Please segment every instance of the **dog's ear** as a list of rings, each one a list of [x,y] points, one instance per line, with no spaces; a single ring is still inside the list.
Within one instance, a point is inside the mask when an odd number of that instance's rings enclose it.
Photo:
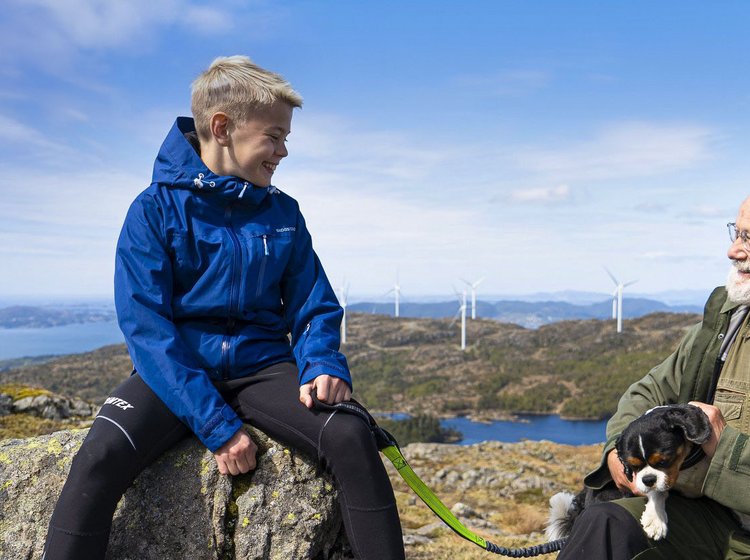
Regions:
[[[632,468],[628,465],[624,463],[623,464],[623,471],[629,482],[633,482],[633,473]]]
[[[701,444],[708,440],[711,434],[711,427],[707,416],[700,408],[693,405],[684,404],[682,405],[673,405],[668,411],[668,416],[671,428],[681,428],[686,439],[691,442],[697,444]]]
[[[623,467],[623,472],[630,483],[633,479],[633,471],[629,464],[623,460],[624,451],[621,446],[623,445],[623,439],[622,434],[615,440],[615,451]]]

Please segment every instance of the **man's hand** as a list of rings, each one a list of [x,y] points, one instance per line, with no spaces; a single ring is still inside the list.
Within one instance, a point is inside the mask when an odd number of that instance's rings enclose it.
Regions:
[[[634,495],[641,495],[641,492],[637,488],[634,477],[633,481],[629,481],[624,472],[624,468],[617,454],[617,449],[612,449],[607,456],[607,464],[610,474],[618,489],[623,492],[629,492]]]
[[[320,375],[313,380],[300,386],[300,390],[299,399],[306,407],[310,409],[315,405],[311,395],[314,388],[319,400],[328,404],[336,404],[343,401],[347,401],[351,399],[351,390],[346,382],[340,378],[327,375]]]
[[[702,444],[703,449],[707,457],[712,458],[715,454],[718,443],[722,433],[727,424],[720,410],[715,406],[700,402],[692,401],[687,404],[693,405],[701,409],[707,415],[712,431],[711,435],[707,441]]]
[[[214,453],[214,456],[220,473],[225,475],[227,474],[236,475],[248,472],[256,467],[256,459],[257,447],[244,428],[240,428],[229,441],[228,441]]]

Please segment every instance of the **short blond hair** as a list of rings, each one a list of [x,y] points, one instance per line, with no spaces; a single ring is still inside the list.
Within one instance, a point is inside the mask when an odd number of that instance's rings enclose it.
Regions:
[[[216,112],[224,112],[232,120],[238,123],[247,122],[254,112],[260,108],[266,107],[278,101],[284,101],[294,108],[302,107],[303,99],[282,76],[264,69],[253,63],[249,57],[240,55],[226,57],[218,57],[211,64],[192,84],[191,107],[199,137],[205,139],[210,138],[210,119]]]

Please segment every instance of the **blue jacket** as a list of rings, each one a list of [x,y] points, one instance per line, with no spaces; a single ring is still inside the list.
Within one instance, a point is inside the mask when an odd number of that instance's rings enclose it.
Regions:
[[[214,452],[243,425],[211,382],[247,376],[276,363],[297,361],[300,385],[324,373],[351,381],[345,357],[339,351],[342,312],[315,252],[297,202],[274,187],[258,188],[236,177],[218,176],[206,167],[184,134],[195,129],[191,118],[179,117],[167,136],[155,161],[152,184],[136,198],[129,210],[117,245],[115,273],[115,300],[119,322],[135,369],[160,399]]]

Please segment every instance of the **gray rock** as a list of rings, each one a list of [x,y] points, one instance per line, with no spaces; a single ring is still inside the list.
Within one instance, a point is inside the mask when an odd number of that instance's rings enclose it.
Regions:
[[[10,414],[12,409],[12,399],[9,395],[5,394],[0,394],[0,416],[4,416]]]
[[[39,395],[24,397],[17,400],[12,403],[11,412],[28,414],[43,418],[55,420],[61,420],[73,417],[90,418],[96,413],[97,407],[80,399],[70,399],[63,396],[52,394]]]
[[[212,455],[194,437],[181,442],[142,473],[122,499],[115,515],[107,560],[231,560],[235,558],[265,560],[287,559],[344,560],[350,557],[332,481],[328,476],[318,474],[312,462],[251,428],[252,436],[259,448],[257,470],[246,475],[230,478],[219,474]],[[0,441],[0,559],[40,559],[49,519],[75,453],[85,437],[86,430],[65,431],[30,439]]]

